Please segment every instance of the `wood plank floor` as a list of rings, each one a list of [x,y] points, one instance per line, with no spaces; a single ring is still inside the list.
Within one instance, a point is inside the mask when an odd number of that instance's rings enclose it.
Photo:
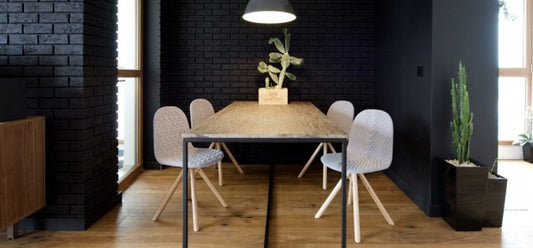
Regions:
[[[368,174],[368,179],[395,222],[395,226],[388,226],[364,188],[360,185],[360,203],[362,244],[353,243],[353,226],[351,208],[348,208],[347,235],[348,247],[480,247],[487,248],[496,247],[529,248],[533,242],[533,165],[516,161],[500,161],[500,173],[509,179],[503,228],[485,228],[479,232],[455,232],[441,218],[429,218],[421,211],[382,173]],[[0,233],[0,247],[181,247],[181,192],[176,193],[158,222],[152,222],[151,218],[178,171],[175,167],[160,171],[144,171],[132,186],[124,192],[122,205],[118,206],[86,231],[27,231],[17,240],[5,241],[5,231]],[[226,164],[224,168],[225,186],[217,188],[230,206],[224,209],[209,191],[203,182],[198,181],[199,216],[200,232],[192,233],[192,220],[190,219],[189,247],[263,247],[267,197],[269,165],[243,165],[244,175],[238,174],[232,164]],[[288,165],[275,165],[274,169],[273,202],[270,224],[269,247],[339,247],[340,233],[340,198],[337,197],[321,219],[313,219],[314,215],[338,179],[339,173],[330,172],[327,192],[321,189],[321,166],[313,165],[302,179],[295,178],[302,166]],[[205,172],[216,183],[216,170],[209,168]]]

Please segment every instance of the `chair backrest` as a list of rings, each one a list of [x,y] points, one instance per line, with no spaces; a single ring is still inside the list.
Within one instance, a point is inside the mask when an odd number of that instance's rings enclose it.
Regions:
[[[204,120],[215,113],[214,109],[212,105],[208,100],[200,98],[193,100],[190,104],[191,127],[195,127]]]
[[[183,111],[177,107],[171,106],[165,106],[167,107],[162,107],[157,110],[154,116],[153,124],[154,134],[154,154],[157,161],[161,164],[172,166],[182,166],[182,132],[189,129],[189,126],[187,118]]]
[[[349,134],[353,122],[354,116],[354,107],[352,103],[348,101],[344,100],[339,100],[331,104],[326,115],[330,119],[345,132]]]
[[[381,110],[372,109],[368,109],[359,113],[355,118],[350,132],[347,150],[347,159],[358,165],[358,173],[365,173],[383,170],[387,169],[390,165],[392,161],[393,145],[393,123],[389,114]]]

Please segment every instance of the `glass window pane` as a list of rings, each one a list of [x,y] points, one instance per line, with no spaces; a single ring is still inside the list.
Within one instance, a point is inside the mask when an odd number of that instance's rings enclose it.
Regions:
[[[526,78],[522,77],[499,77],[499,83],[498,122],[499,128],[498,140],[515,140],[518,134],[525,132],[525,122],[527,106],[526,105]]]
[[[118,52],[118,69],[139,69],[138,56],[138,39],[137,0],[118,0],[118,23],[117,42],[118,46],[117,50]]]
[[[499,18],[499,68],[512,68],[525,67],[525,30],[526,32],[525,23],[525,0],[505,0],[506,6],[500,9]]]
[[[138,144],[138,108],[137,104],[138,86],[138,78],[119,78],[117,85],[118,89],[117,98],[118,109],[117,113],[118,117],[118,139],[119,147],[118,145],[119,173],[119,178],[131,168],[137,164],[138,164],[137,158],[138,158],[137,150]]]

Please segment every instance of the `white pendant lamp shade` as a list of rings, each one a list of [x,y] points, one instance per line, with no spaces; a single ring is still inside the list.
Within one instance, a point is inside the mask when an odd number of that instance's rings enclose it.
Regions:
[[[292,6],[288,0],[249,0],[242,18],[247,21],[256,23],[269,24],[273,24],[284,23],[292,21],[296,19]]]

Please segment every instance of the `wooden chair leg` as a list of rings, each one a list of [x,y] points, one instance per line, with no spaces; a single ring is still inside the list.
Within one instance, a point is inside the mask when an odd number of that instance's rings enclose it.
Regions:
[[[221,143],[223,149],[224,149],[226,153],[229,157],[239,172],[239,173],[243,174],[244,173],[238,162],[236,160],[231,152],[225,143]]]
[[[211,142],[208,148],[209,149],[214,149],[216,144],[216,142]],[[218,170],[218,167],[217,166],[213,166],[213,168]]]
[[[352,180],[349,180],[348,192],[348,196],[347,203],[349,205],[351,205],[353,201],[352,190],[352,182],[353,184]]]
[[[353,199],[353,208],[354,228],[354,239],[356,243],[360,243],[361,239],[360,230],[359,205],[358,194],[358,190],[357,175],[355,174],[350,174],[350,179],[352,187]]]
[[[192,203],[193,223],[193,228],[194,232],[197,232],[199,229],[198,223],[197,208],[196,190],[195,189],[196,185],[195,181],[194,170],[190,170],[190,181],[191,191]]]
[[[395,225],[394,221],[392,219],[381,202],[371,186],[366,178],[363,174],[359,174],[359,176],[365,187],[369,193],[387,222],[390,225]]]
[[[315,215],[314,217],[316,218],[320,218],[323,214],[336,195],[340,190],[342,185],[342,183],[341,185],[342,179],[339,180],[339,181],[331,192],[328,196],[324,203],[323,203],[321,207]]]
[[[332,153],[337,153],[335,149],[332,145],[331,143],[327,143],[327,144],[329,148]]]
[[[223,181],[222,164],[220,160],[218,163],[218,178],[219,186],[223,186]],[[221,146],[219,142],[215,143],[215,145],[216,149],[220,151],[221,150]]]
[[[322,188],[323,190],[327,190],[327,169],[328,169],[326,165],[324,163],[323,166],[323,177]],[[328,148],[326,143],[323,143],[323,155],[325,155],[327,154],[327,150]]]
[[[222,197],[216,189],[214,185],[213,185],[211,181],[203,171],[204,170],[199,169],[198,171],[201,176],[208,186],[213,193],[222,205],[222,206],[227,207],[229,207],[228,206]]]
[[[310,165],[316,157],[322,147],[324,143],[320,143],[317,148],[316,148],[314,152],[301,171],[298,176],[298,178],[302,178],[304,174]]]
[[[171,186],[171,187],[167,194],[161,203],[160,206],[154,215],[152,219],[152,221],[156,221],[160,216],[162,212],[166,207],[173,194],[178,186],[182,179],[183,173],[183,171],[181,171],[178,176],[175,180]]]

